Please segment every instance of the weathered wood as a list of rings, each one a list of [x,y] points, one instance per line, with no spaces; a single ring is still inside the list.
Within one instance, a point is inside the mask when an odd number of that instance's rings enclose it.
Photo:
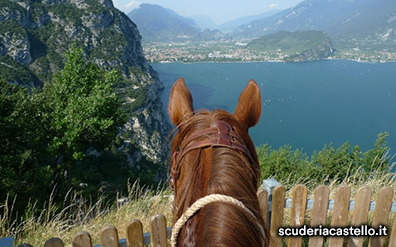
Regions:
[[[75,247],[92,247],[92,239],[89,233],[87,232],[80,232],[74,236],[74,238],[72,242],[72,246]]]
[[[44,247],[64,247],[64,245],[63,241],[59,238],[51,238],[49,239],[45,242]]]
[[[358,227],[364,224],[367,224],[368,220],[368,214],[370,206],[371,198],[371,190],[368,186],[364,186],[364,187],[359,188],[357,192],[356,191],[355,202],[355,206],[353,212],[352,218],[351,225],[355,227]],[[349,239],[349,246],[352,247],[360,247],[362,246],[364,241],[364,237],[351,236]]]
[[[164,215],[160,214],[153,217],[152,216],[151,229],[151,246],[156,247],[166,247],[167,243],[166,226],[166,219]]]
[[[334,227],[345,227],[346,225],[348,214],[350,199],[350,188],[347,186],[341,186],[336,190],[334,206],[332,217],[331,226]],[[330,237],[329,240],[329,247],[339,247],[343,246],[344,237]]]
[[[390,235],[388,247],[396,247],[396,213],[395,213],[393,226]],[[389,231],[389,227],[388,230]],[[389,234],[389,232],[387,233]]]
[[[140,220],[134,220],[127,225],[127,238],[126,236],[127,243],[127,247],[144,247],[143,226]]]
[[[290,226],[293,227],[299,227],[303,225],[304,224],[307,199],[307,193],[308,191],[306,186],[301,184],[300,184],[293,186],[292,193],[292,206],[290,214]],[[302,244],[302,237],[289,237],[288,240],[288,246],[291,247],[300,247]]]
[[[119,242],[117,229],[113,226],[106,226],[102,229],[101,236],[101,247],[119,247]]]
[[[258,195],[258,197],[261,213],[263,217],[264,223],[265,221],[266,227],[268,224],[267,218],[268,204],[268,192],[265,190],[261,190]]]
[[[393,196],[393,189],[390,187],[383,187],[378,191],[378,195],[377,200],[375,211],[372,224],[372,227],[376,228],[380,225],[387,226],[389,214],[391,208]],[[375,236],[376,237],[371,237],[369,241],[369,245],[372,247],[383,247],[385,238],[383,236],[379,237]]]
[[[274,247],[278,247],[281,246],[281,241],[282,241],[281,237],[279,237],[278,233],[278,229],[283,226],[284,207],[285,201],[285,188],[283,185],[279,185],[275,187],[273,191],[272,204],[271,225],[270,229],[271,237],[271,241]]]
[[[316,227],[320,225],[324,226],[326,222],[327,213],[328,207],[328,202],[329,198],[330,190],[327,186],[323,185],[320,185],[314,189],[314,199],[312,212],[311,217],[311,222],[310,226],[312,227]],[[312,247],[319,247],[323,246],[324,238],[320,236],[316,236],[314,237],[310,237],[309,240],[309,246]]]

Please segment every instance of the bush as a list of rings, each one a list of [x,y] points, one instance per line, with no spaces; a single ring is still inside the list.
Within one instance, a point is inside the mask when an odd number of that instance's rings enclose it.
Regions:
[[[356,173],[360,173],[368,179],[371,179],[373,173],[384,172],[391,172],[391,161],[388,153],[389,149],[386,144],[386,138],[389,133],[379,133],[373,148],[363,153],[358,145],[352,149],[348,142],[344,143],[337,149],[330,145],[325,145],[323,149],[319,151],[315,151],[310,158],[299,149],[293,151],[291,145],[286,145],[276,150],[266,144],[257,148],[257,152],[261,168],[262,178],[268,178],[272,177],[285,184],[308,183],[314,184],[325,183],[330,183],[336,181],[341,182],[344,178]]]

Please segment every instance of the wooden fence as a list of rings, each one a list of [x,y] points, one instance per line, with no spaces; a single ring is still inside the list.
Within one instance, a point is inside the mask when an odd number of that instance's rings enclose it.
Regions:
[[[387,237],[379,236],[374,236],[369,239],[369,246],[376,247],[396,247],[396,217],[390,214],[396,212],[396,202],[392,203],[394,191],[391,187],[385,187],[380,189],[376,197],[376,201],[371,201],[372,194],[370,188],[365,186],[357,190],[354,201],[350,201],[351,195],[351,189],[347,186],[339,186],[335,192],[334,200],[329,200],[330,189],[327,186],[321,185],[316,188],[313,193],[313,199],[307,200],[308,196],[308,191],[306,186],[302,185],[296,185],[291,190],[292,199],[285,199],[285,187],[282,185],[277,185],[272,192],[272,201],[268,203],[269,194],[267,190],[262,191],[259,195],[262,207],[261,208],[265,221],[269,223],[270,227],[271,239],[275,247],[282,245],[282,238],[278,234],[278,229],[285,225],[284,218],[285,212],[285,208],[289,208],[289,227],[301,227],[304,225],[315,227],[320,225],[334,227],[359,226],[370,223],[372,227],[377,228],[381,225],[387,227],[388,231]],[[356,247],[363,246],[364,237],[329,237],[326,246],[330,247],[347,246]],[[290,247],[295,247],[302,246],[303,237],[290,237],[283,240]],[[309,238],[308,242],[308,246],[313,247],[322,246],[327,238],[314,236]],[[373,210],[372,221],[369,223],[369,212]],[[388,223],[392,217],[395,222]],[[328,219],[331,219],[330,224],[326,224]],[[271,207],[270,211],[267,207]]]
[[[291,198],[285,198],[286,191],[284,186],[270,181],[269,186],[264,186],[264,190],[259,193],[259,198],[264,219],[270,227],[271,241],[274,247],[285,245],[292,247],[303,246],[303,237],[297,237],[281,238],[278,234],[278,229],[283,226],[298,227],[305,225],[314,227],[319,225],[332,227],[357,226],[370,223],[372,227],[376,228],[380,225],[387,226],[388,230],[388,237],[376,236],[368,239],[370,247],[396,247],[396,202],[392,202],[394,192],[391,187],[385,187],[380,189],[375,197],[376,201],[371,201],[372,195],[370,188],[365,186],[356,191],[355,201],[351,201],[351,189],[346,186],[339,186],[335,192],[334,200],[329,200],[330,191],[328,187],[323,185],[318,186],[314,191],[311,199],[309,199],[307,187],[303,185],[296,185],[291,190]],[[113,226],[105,226],[101,232],[101,243],[94,247],[142,247],[149,244],[155,247],[165,247],[171,234],[171,229],[166,227],[166,218],[162,215],[158,215],[152,218],[151,233],[143,233],[142,223],[136,219],[127,225],[127,235],[125,239],[119,240],[117,229]],[[347,246],[356,247],[363,246],[364,237],[331,237],[327,238],[314,236],[305,241],[304,246],[315,247],[326,246],[330,247]],[[75,236],[72,243],[72,247],[92,247],[92,242],[90,234],[86,232],[81,232]],[[58,238],[52,238],[45,242],[44,247],[63,247],[64,243]],[[394,217],[394,222],[388,223]],[[369,216],[370,211],[374,212]]]

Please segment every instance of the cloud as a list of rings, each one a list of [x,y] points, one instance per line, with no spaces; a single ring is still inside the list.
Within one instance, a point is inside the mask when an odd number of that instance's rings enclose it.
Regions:
[[[272,4],[268,7],[273,8],[274,8],[278,6],[279,4],[280,3],[276,3]]]
[[[131,0],[113,0],[114,6],[120,10],[126,13],[130,12],[133,9],[139,7],[140,4],[139,1]]]

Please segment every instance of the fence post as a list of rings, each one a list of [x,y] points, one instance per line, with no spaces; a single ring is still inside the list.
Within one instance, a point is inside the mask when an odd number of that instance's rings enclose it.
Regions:
[[[263,189],[267,191],[268,195],[268,199],[267,214],[267,222],[269,227],[271,224],[272,205],[272,197],[274,188],[278,185],[280,185],[282,184],[275,179],[273,178],[269,178],[271,179],[267,179],[263,180],[262,187]]]
[[[152,217],[151,228],[151,246],[156,247],[166,247],[167,243],[167,237],[166,220],[165,216],[161,214]]]
[[[77,234],[76,234],[72,242],[72,246],[75,247],[92,247],[92,240],[91,235],[87,232],[81,232]]]
[[[0,238],[0,246],[9,247],[15,247],[15,240],[13,236],[10,237]]]
[[[110,225],[103,227],[101,234],[101,247],[119,247],[118,231],[117,230],[114,226]]]
[[[59,238],[52,238],[50,239],[45,242],[44,247],[64,247],[64,245],[63,241]]]
[[[143,226],[140,220],[134,220],[127,225],[127,238],[126,236],[127,242],[127,247],[143,247],[144,245],[144,239]]]

